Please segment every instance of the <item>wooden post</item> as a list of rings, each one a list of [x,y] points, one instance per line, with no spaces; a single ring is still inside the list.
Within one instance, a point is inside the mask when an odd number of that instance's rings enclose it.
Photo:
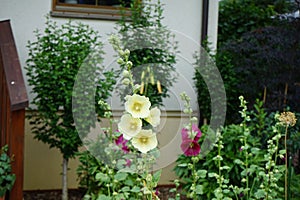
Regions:
[[[16,176],[16,181],[11,191],[6,198],[10,200],[23,200],[23,179],[24,171],[23,173],[24,145],[24,131],[25,113],[25,109],[28,105],[28,99],[21,68],[9,20],[4,21],[0,21],[0,95],[0,129],[1,133],[0,138],[1,138],[0,145],[2,146],[8,143],[9,149],[9,154],[14,156],[14,159],[12,163],[12,169]]]

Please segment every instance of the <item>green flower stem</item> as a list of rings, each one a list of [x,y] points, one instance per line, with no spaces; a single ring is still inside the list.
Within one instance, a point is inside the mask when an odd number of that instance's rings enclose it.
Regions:
[[[284,140],[285,156],[285,179],[284,184],[285,190],[284,188],[285,194],[285,200],[289,200],[290,199],[289,196],[288,181],[289,183],[288,178],[288,158],[289,160],[288,155],[287,141],[288,137],[288,125],[286,125],[285,128]]]
[[[221,169],[221,138],[219,138],[218,145],[218,165],[219,175],[218,179],[219,177],[218,183],[219,181],[219,187],[221,191],[222,189],[222,183],[221,176],[222,178]]]
[[[249,172],[248,167],[249,156],[248,151],[248,146],[247,142],[248,136],[248,130],[246,135],[246,132],[244,135],[244,140],[245,156],[245,162],[244,166],[245,164],[246,178],[245,176],[246,182],[246,191],[245,189],[246,193],[245,195],[247,200],[248,198],[249,200],[249,190],[248,192],[249,186],[249,181],[248,170]],[[245,123],[244,121],[243,126],[246,127],[246,122]]]
[[[133,76],[131,70],[132,66],[128,64],[129,60],[129,55],[125,56],[125,64],[127,68],[127,70],[129,73],[129,78],[128,76],[130,83],[130,85],[132,89],[132,93],[134,94],[135,93],[135,89],[134,85]]]
[[[246,196],[248,200],[249,198],[249,190],[248,192],[249,184],[248,169],[248,148],[247,146],[246,153],[245,163],[246,173]],[[247,141],[246,143],[247,138],[245,138],[245,142],[244,144],[246,148],[247,143]]]
[[[291,172],[292,168],[291,164],[292,164],[291,160],[291,156],[289,156],[288,171],[288,187],[287,185],[288,189],[288,200],[290,200],[291,196],[291,190],[290,192],[291,188]]]
[[[109,121],[109,128],[110,126],[109,131],[109,136],[110,138],[109,139],[111,143],[113,140],[113,130],[112,132],[113,128],[113,121],[111,118]]]
[[[111,196],[110,187],[111,186],[107,185],[108,196]]]
[[[272,158],[270,155],[270,161],[269,159],[270,165],[270,166],[268,170],[268,173],[267,174],[269,175],[268,178],[266,190],[265,190],[267,194],[266,195],[266,200],[270,199],[269,198],[269,192],[272,179],[272,178],[270,174],[271,168]],[[276,161],[276,157],[275,155],[275,159]]]
[[[288,128],[288,125],[286,125],[285,128],[285,151],[286,149],[285,156],[285,200],[289,200],[288,195],[289,197],[288,190],[288,153],[287,144],[288,130],[287,132]]]
[[[196,172],[195,168],[196,169],[195,165],[196,167],[196,159],[192,159],[193,163],[193,169],[192,167],[193,175],[193,185],[194,187],[193,192],[193,196],[192,194],[193,198],[193,199],[197,199],[195,189],[196,191],[196,186],[197,180],[196,176],[197,176]]]
[[[254,178],[253,183],[250,190],[250,195],[251,195],[254,188],[255,184],[257,180],[257,178]]]

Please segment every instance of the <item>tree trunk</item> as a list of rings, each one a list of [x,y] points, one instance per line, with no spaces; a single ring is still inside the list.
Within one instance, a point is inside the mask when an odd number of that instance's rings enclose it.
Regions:
[[[68,159],[64,158],[63,159],[63,166],[62,181],[62,200],[68,200],[68,192],[67,177],[68,163]]]

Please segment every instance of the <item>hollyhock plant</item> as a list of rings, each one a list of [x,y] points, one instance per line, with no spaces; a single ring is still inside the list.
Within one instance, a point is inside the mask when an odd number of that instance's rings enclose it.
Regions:
[[[136,93],[140,91],[140,86],[135,84],[131,70],[133,64],[129,60],[130,50],[122,50],[119,39],[115,36],[111,36],[109,40],[120,57],[117,61],[123,71],[122,84],[130,90],[123,90],[129,92],[124,99],[124,105],[125,111],[118,122],[112,120],[111,116],[107,116],[110,120],[110,125],[106,130],[108,134],[110,142],[104,142],[107,146],[104,150],[104,156],[109,162],[99,169],[104,171],[96,174],[98,179],[96,180],[100,182],[99,186],[107,185],[106,191],[96,194],[97,199],[121,199],[159,199],[156,194],[155,190],[161,175],[161,169],[152,174],[151,170],[159,154],[158,147],[158,142],[155,129],[160,123],[160,118],[161,112],[159,108],[155,107],[151,107],[151,103],[148,97]],[[118,131],[112,132],[113,123],[117,123]],[[128,181],[133,183],[128,184]]]

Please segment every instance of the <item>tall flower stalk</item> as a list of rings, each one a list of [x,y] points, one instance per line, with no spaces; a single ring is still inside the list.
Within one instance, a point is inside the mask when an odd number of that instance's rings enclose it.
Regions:
[[[285,150],[285,200],[290,200],[290,190],[288,186],[290,181],[288,177],[290,177],[289,174],[290,173],[288,169],[289,169],[289,164],[290,160],[289,157],[289,153],[287,144],[288,136],[288,128],[293,126],[296,124],[296,120],[297,120],[294,113],[290,112],[282,112],[278,118],[280,123],[284,128],[285,126],[285,136],[284,140]]]
[[[159,125],[161,112],[157,107],[151,107],[151,103],[149,98],[143,95],[139,94],[142,86],[134,83],[133,75],[131,71],[133,64],[129,59],[130,55],[130,51],[128,49],[124,50],[121,47],[121,43],[118,37],[112,35],[109,40],[116,52],[118,52],[119,58],[117,62],[123,70],[123,78],[122,83],[131,88],[131,94],[125,95],[125,111],[118,124],[118,129],[122,135],[137,151],[141,153],[141,158],[136,157],[136,173],[141,174],[141,180],[139,181],[143,187],[141,190],[144,195],[144,198],[148,200],[159,199],[154,190],[160,178],[161,171],[151,174],[151,169],[157,156],[157,147],[158,143],[156,135],[156,129]]]
[[[188,197],[192,198],[193,199],[197,199],[197,196],[202,193],[202,186],[198,185],[197,182],[201,176],[206,176],[206,172],[204,172],[197,170],[196,165],[199,161],[200,157],[199,156],[201,150],[200,148],[199,141],[200,137],[201,139],[202,133],[196,124],[197,124],[198,120],[196,117],[193,117],[193,111],[191,107],[190,101],[190,97],[184,92],[180,94],[181,99],[184,103],[184,108],[183,112],[188,115],[189,119],[189,123],[185,125],[181,132],[182,136],[182,140],[181,147],[182,150],[186,156],[191,157],[192,163],[187,164],[188,169],[191,170],[192,174],[192,183],[191,187],[188,192]],[[175,196],[178,197],[178,195]]]
[[[247,108],[246,104],[247,102],[245,101],[243,96],[241,96],[239,97],[240,101],[240,107],[242,107],[242,109],[240,112],[241,116],[243,120],[241,124],[241,125],[243,128],[243,132],[244,134],[242,138],[243,146],[240,148],[243,150],[245,158],[244,167],[245,167],[244,172],[244,177],[246,177],[242,179],[242,182],[245,182],[246,186],[244,190],[244,194],[246,197],[246,199],[249,199],[249,189],[250,191],[249,184],[249,178],[248,174],[249,170],[248,162],[249,156],[249,146],[247,141],[250,134],[250,130],[247,126],[247,122],[250,121],[250,117],[247,114]]]

